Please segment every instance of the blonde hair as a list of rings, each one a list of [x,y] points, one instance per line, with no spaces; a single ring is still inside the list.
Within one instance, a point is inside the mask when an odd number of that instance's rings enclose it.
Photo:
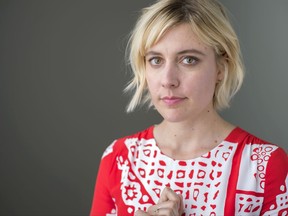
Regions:
[[[147,103],[151,105],[151,99],[146,82],[145,71],[145,54],[148,49],[158,42],[161,37],[173,26],[183,23],[187,23],[191,25],[193,31],[202,42],[213,48],[217,57],[225,58],[225,61],[221,61],[217,58],[217,63],[224,71],[224,78],[216,86],[213,100],[214,108],[218,110],[229,107],[229,103],[231,99],[237,92],[240,88],[242,84],[244,76],[244,72],[239,42],[236,34],[231,25],[224,8],[218,1],[214,0],[158,0],[156,3],[146,8],[142,9],[142,13],[137,22],[132,32],[128,42],[127,50],[128,58],[133,74],[132,79],[124,90],[131,91],[134,93],[130,102],[127,107],[127,112],[133,111],[137,106]]]

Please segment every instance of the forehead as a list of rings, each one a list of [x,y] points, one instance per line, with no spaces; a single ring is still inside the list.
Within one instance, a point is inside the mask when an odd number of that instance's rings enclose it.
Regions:
[[[172,27],[154,44],[149,48],[147,49],[146,53],[153,51],[158,52],[167,52],[171,53],[175,52],[179,52],[182,50],[192,49],[197,50],[204,52],[213,52],[213,49],[202,42],[193,31],[190,25],[186,23],[183,23]]]

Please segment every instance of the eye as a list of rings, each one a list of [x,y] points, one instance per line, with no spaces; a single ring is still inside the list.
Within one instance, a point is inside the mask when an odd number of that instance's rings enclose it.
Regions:
[[[148,61],[150,64],[156,66],[161,64],[162,63],[162,59],[159,57],[151,57]]]
[[[182,59],[182,63],[186,64],[187,65],[194,65],[198,63],[199,61],[199,59],[195,57],[191,56],[187,56]]]

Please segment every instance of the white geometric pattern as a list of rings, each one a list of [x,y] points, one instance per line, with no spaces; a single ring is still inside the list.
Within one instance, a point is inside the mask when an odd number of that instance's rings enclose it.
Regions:
[[[267,212],[263,215],[276,215],[287,216],[288,214],[288,174],[285,181],[285,185],[281,185],[280,188],[280,190],[282,193],[276,196],[276,205],[274,204],[273,203],[270,207],[270,211]],[[286,210],[285,210],[281,212],[281,208],[282,210],[286,205]]]
[[[260,215],[262,205],[264,198],[246,194],[237,194],[236,197],[236,211],[239,215],[243,216]]]
[[[114,142],[113,142],[107,147],[102,156],[102,159],[108,155],[113,152],[113,147],[116,142],[115,140]]]
[[[264,193],[265,185],[265,175],[268,161],[271,156],[272,152],[273,152],[278,148],[273,145],[264,144],[266,145],[260,144],[251,144],[253,145],[246,144],[243,151],[242,155],[240,168],[239,173],[240,173],[237,186],[237,190],[252,191],[260,193]],[[246,159],[250,157],[250,160]]]
[[[197,215],[211,215],[224,212],[224,207],[223,202],[226,198],[226,191],[233,158],[237,145],[236,143],[223,142],[211,151],[205,155],[196,159],[179,161],[180,160],[174,160],[162,154],[156,144],[155,139],[142,139],[132,138],[125,140],[125,144],[128,150],[128,160],[124,161],[120,156],[118,159],[118,168],[122,170],[121,185],[122,196],[125,204],[131,208],[146,210],[151,206],[151,202],[148,202],[151,198],[156,204],[160,196],[162,190],[165,186],[169,186],[175,191],[182,194],[184,199],[184,208],[187,209],[186,215],[193,215],[193,212],[197,212]],[[143,190],[148,192],[149,196],[141,193]],[[140,180],[142,185],[139,184],[136,179]]]

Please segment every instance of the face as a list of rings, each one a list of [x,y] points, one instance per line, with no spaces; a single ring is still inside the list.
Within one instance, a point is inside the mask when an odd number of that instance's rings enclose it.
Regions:
[[[213,48],[207,46],[200,41],[193,32],[191,28],[188,24],[181,24],[170,29],[157,43],[147,50],[145,57],[146,73],[146,79],[152,102],[158,111],[163,117],[167,121],[175,122],[191,120],[202,116],[213,110],[213,97],[217,81],[221,79],[222,73],[217,69],[216,58]]]

